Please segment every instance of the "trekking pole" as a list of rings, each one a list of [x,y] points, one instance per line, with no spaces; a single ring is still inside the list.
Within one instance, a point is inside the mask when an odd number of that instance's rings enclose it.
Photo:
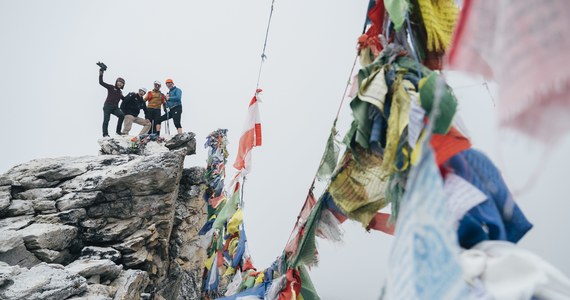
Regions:
[[[169,110],[170,110],[167,106],[166,109],[166,114],[167,116],[166,123],[167,121],[166,126],[166,130],[168,135],[170,135],[169,122]]]

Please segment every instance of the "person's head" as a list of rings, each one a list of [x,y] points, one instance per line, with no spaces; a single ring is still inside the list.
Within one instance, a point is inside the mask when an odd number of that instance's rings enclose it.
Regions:
[[[116,80],[115,86],[120,89],[124,89],[123,88],[125,85],[125,80],[123,78],[119,77]]]
[[[147,91],[145,88],[140,88],[138,92],[138,93],[141,97],[145,95]]]
[[[168,80],[167,78],[165,82],[167,86],[169,89],[172,89],[174,86],[173,80],[169,78]]]
[[[155,91],[159,91],[161,86],[161,85],[160,81],[154,81],[154,89]]]

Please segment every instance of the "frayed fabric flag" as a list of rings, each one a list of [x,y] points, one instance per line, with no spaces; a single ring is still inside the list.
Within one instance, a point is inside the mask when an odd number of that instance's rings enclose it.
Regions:
[[[443,188],[443,182],[434,159],[434,154],[426,143],[419,164],[412,168],[401,205],[400,213],[396,225],[395,237],[389,260],[386,291],[386,299],[468,299],[468,290],[463,278],[462,270],[459,261],[459,254],[460,250],[452,221],[446,208],[446,200]]]
[[[394,24],[395,29],[398,30],[403,26],[407,14],[410,9],[410,3],[406,0],[384,0],[384,4],[387,11],[391,19]]]
[[[398,146],[401,136],[408,124],[411,98],[411,94],[416,95],[414,86],[409,80],[403,80],[403,75],[399,74],[392,86],[393,95],[392,97],[390,113],[388,120],[388,126],[386,134],[386,146],[384,151],[382,167],[388,176],[393,172],[398,170],[395,164]]]
[[[419,83],[420,104],[427,114],[431,114],[431,111],[435,110],[434,105],[438,103],[437,109],[438,113],[435,118],[433,132],[439,134],[446,134],[450,129],[457,107],[457,100],[449,87],[437,73],[433,72],[428,75],[428,76],[421,79]],[[437,97],[436,92],[438,89],[438,85],[441,85],[442,94],[439,102],[434,101]]]
[[[286,273],[287,282],[284,288],[279,295],[278,300],[287,300],[298,299],[301,289],[301,284],[302,284],[300,275],[298,270],[294,269],[288,269]]]
[[[341,223],[333,213],[330,209],[322,209],[320,219],[318,225],[316,234],[321,238],[329,240],[335,242],[340,242],[344,233],[341,227]]]
[[[295,268],[302,265],[313,266],[318,263],[318,253],[316,243],[316,233],[323,205],[323,198],[321,198],[312,209],[303,227],[303,233],[299,242],[297,251],[294,254],[291,260],[290,266]]]
[[[456,5],[453,0],[440,0],[436,1],[430,0],[418,0],[419,8],[427,35],[427,50],[438,52],[443,52],[450,46],[453,33],[459,13],[459,9]]]
[[[279,293],[284,289],[287,283],[287,279],[286,275],[282,275],[272,281],[270,286],[267,291],[267,295],[266,293],[265,298],[267,300],[277,300],[278,298]]]
[[[377,211],[386,206],[387,202],[384,195],[387,187],[387,181],[383,179],[386,176],[381,167],[382,163],[380,156],[365,150],[357,145],[355,145],[356,152],[346,151],[341,163],[341,165],[335,173],[328,188],[328,191],[332,197],[335,203],[349,218],[360,222],[364,227],[368,226]]]
[[[548,143],[558,141],[561,135],[570,131],[570,96],[570,69],[566,67],[570,58],[570,0],[554,0],[546,2],[538,0],[465,0],[462,12],[449,55],[449,68],[478,73],[495,79],[499,87],[498,113],[499,125],[504,128],[512,128],[538,140]]]
[[[239,172],[240,170],[244,176],[251,171],[251,151],[254,147],[261,146],[262,142],[262,134],[258,103],[258,95],[262,92],[259,88],[249,104],[248,111],[248,115],[243,130],[242,135],[240,138],[238,151],[236,156],[236,160],[233,165]]]
[[[298,217],[296,223],[292,232],[292,237],[287,243],[285,248],[285,252],[291,255],[295,255],[298,250],[299,244],[305,232],[304,229],[307,221],[316,203],[316,200],[311,190],[308,194],[304,204]]]
[[[337,131],[335,126],[333,125],[331,132],[327,141],[326,147],[319,166],[317,173],[317,180],[321,181],[329,180],[337,164],[339,153],[339,148],[338,143],[336,140]]]
[[[320,297],[318,295],[307,270],[304,266],[300,266],[299,270],[301,281],[301,290],[300,292],[303,300],[320,300]]]
[[[499,171],[486,155],[474,149],[468,149],[455,155],[442,166],[443,171],[459,176],[480,190],[485,196],[485,201],[468,210],[459,223],[458,234],[460,245],[465,248],[470,248],[483,240],[507,240],[516,243],[533,227],[514,200]]]

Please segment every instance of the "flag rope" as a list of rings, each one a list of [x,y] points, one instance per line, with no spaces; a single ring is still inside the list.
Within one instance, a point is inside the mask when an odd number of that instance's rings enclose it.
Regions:
[[[256,87],[256,91],[259,87],[260,82],[263,64],[265,60],[267,57],[265,53],[266,49],[269,32],[270,27],[274,8],[274,4],[275,0],[272,0],[271,8],[265,36],[263,48],[261,56],[261,60],[258,73],[258,77]]]

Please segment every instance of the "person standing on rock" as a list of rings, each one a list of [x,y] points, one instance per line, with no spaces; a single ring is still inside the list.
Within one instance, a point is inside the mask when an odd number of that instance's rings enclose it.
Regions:
[[[183,132],[181,124],[182,105],[181,100],[182,93],[181,89],[177,88],[174,84],[172,79],[166,79],[166,84],[169,89],[169,91],[166,96],[167,100],[165,104],[165,114],[161,116],[160,121],[158,124],[158,130],[160,130],[160,122],[165,121],[172,118],[177,129],[178,134],[181,134]]]
[[[166,98],[164,94],[160,90],[161,84],[159,81],[155,81],[153,90],[148,92],[144,99],[148,102],[147,107],[148,112],[147,116],[150,120],[152,122],[151,133],[156,133],[158,136],[160,133],[160,127],[161,105],[166,102]]]
[[[120,106],[120,108],[125,115],[124,120],[124,125],[122,131],[122,135],[128,135],[132,127],[133,122],[143,126],[142,130],[140,131],[139,136],[148,133],[151,128],[151,122],[149,118],[147,108],[145,102],[143,98],[146,93],[146,88],[140,88],[138,93],[132,92],[127,95],[123,100]],[[145,119],[138,117],[141,109],[145,112]]]
[[[111,114],[115,115],[118,119],[116,131],[117,134],[121,135],[121,126],[124,118],[124,114],[119,107],[119,103],[124,97],[122,93],[122,90],[125,84],[125,80],[119,76],[116,80],[115,85],[108,84],[103,81],[103,77],[104,69],[99,69],[99,84],[107,89],[107,97],[104,103],[103,109],[104,115],[103,121],[102,128],[103,137],[108,137],[108,126],[110,119]]]

